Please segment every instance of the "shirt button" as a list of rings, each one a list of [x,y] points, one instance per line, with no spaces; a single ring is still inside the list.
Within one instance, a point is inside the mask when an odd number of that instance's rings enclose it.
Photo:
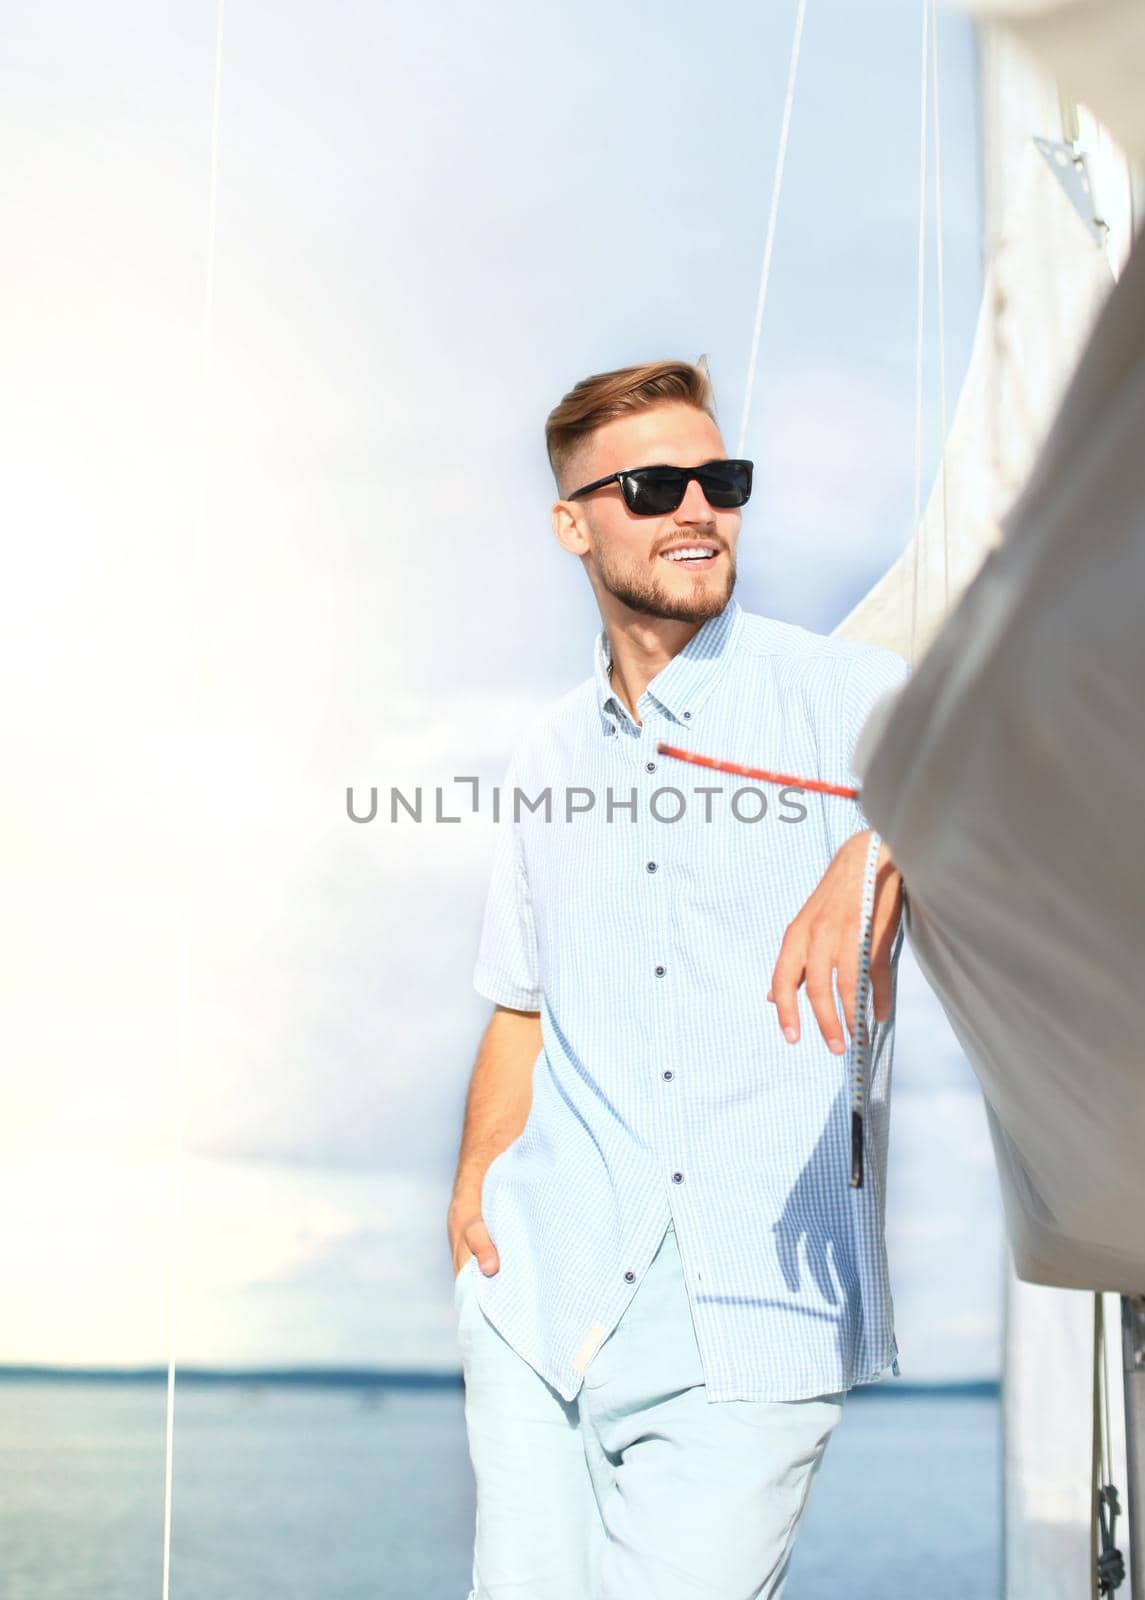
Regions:
[[[635,1273],[629,1269],[624,1275],[626,1281],[630,1283],[635,1281]]]
[[[691,712],[686,709],[683,713],[683,717],[686,721],[691,718]]]
[[[652,761],[648,761],[646,764],[646,770],[650,773],[655,771],[656,764]]]
[[[673,1073],[671,1069],[663,1071],[663,1078],[666,1080],[671,1080],[673,1077]]]
[[[679,1183],[683,1181],[683,1174],[680,1172],[676,1172],[671,1175],[674,1182]]]
[[[647,871],[651,873],[657,871],[657,863],[653,861],[649,861],[647,864]]]
[[[659,965],[655,967],[655,975],[659,977],[665,976],[666,969],[663,965]]]

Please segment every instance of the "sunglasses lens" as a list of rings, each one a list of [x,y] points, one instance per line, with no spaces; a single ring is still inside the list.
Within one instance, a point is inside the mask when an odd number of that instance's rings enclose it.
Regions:
[[[646,515],[664,514],[677,508],[682,501],[686,485],[685,473],[669,467],[654,467],[637,470],[624,475],[622,486],[627,504],[634,513]]]
[[[690,475],[677,467],[658,466],[636,469],[621,476],[621,485],[628,508],[636,515],[662,515],[677,509],[682,502]],[[741,507],[750,496],[752,463],[744,461],[720,461],[709,464],[695,474],[710,505],[721,509]]]
[[[745,504],[751,493],[751,464],[743,461],[731,461],[711,464],[700,472],[699,478],[706,497],[711,505],[718,508],[735,508]]]

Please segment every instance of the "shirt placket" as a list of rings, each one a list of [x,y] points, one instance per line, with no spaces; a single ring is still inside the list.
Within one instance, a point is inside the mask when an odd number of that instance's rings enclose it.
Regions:
[[[644,947],[636,956],[649,986],[643,1011],[652,1042],[651,1059],[639,1068],[648,1076],[637,1101],[648,1109],[649,1136],[658,1165],[670,1188],[665,1152],[681,1148],[678,1116],[658,1102],[673,1099],[657,1091],[673,1089],[677,1076],[672,1044],[674,1036],[671,992],[662,984],[675,964],[670,941],[671,922],[665,896],[654,892],[671,853],[662,848],[665,826],[652,818],[649,801],[656,788],[663,785],[656,751],[658,711],[640,706],[644,721],[638,725],[627,712],[615,712],[610,742],[619,758],[612,763],[614,824],[631,828],[633,872],[641,878],[635,889],[646,896],[640,922]],[[572,1370],[581,1376],[613,1323],[595,1321],[571,1359]],[[652,1259],[639,1271],[636,1264],[643,1241],[633,1240],[630,1264],[623,1269],[625,1293],[615,1315],[620,1316]],[[635,825],[630,820],[631,802],[635,802]]]
[[[649,992],[651,1058],[644,1066],[651,1106],[652,1139],[673,1215],[680,1204],[687,1175],[687,1153],[680,1104],[681,1082],[676,1040],[680,1037],[676,1021],[680,970],[670,903],[673,887],[673,870],[679,849],[673,830],[687,826],[683,817],[677,823],[656,818],[675,816],[681,802],[676,794],[656,792],[680,787],[665,776],[655,747],[662,735],[662,714],[654,703],[644,710],[637,748],[639,809],[638,816],[638,856],[634,870],[642,877],[638,889],[645,903],[642,924],[646,930],[645,983]]]

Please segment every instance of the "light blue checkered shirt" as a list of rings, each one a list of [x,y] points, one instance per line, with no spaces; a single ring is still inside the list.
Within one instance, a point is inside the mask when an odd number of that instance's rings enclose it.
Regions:
[[[502,1264],[491,1278],[467,1261],[481,1308],[506,1339],[566,1400],[574,1399],[593,1355],[624,1313],[670,1224],[675,1225],[709,1400],[793,1400],[843,1390],[899,1368],[883,1232],[893,1022],[874,1024],[864,1188],[850,1188],[850,1052],[829,1051],[801,987],[799,1043],[786,1042],[766,990],[784,933],[847,836],[871,826],[855,802],[729,776],[656,754],[658,740],[737,763],[854,785],[851,755],[870,706],[909,675],[899,656],[745,612],[733,597],[646,686],[636,723],[610,687],[608,634],[597,633],[593,675],[548,708],[518,739],[505,776],[474,984],[488,1000],[540,1013],[543,1044],[533,1067],[531,1108],[524,1130],[487,1168],[481,1209]]]

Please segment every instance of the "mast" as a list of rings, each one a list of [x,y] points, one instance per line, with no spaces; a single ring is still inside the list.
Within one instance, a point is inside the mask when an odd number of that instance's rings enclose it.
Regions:
[[[1126,1509],[1128,1513],[1131,1535],[1130,1579],[1132,1600],[1142,1600],[1145,1595],[1145,1295],[1121,1297],[1127,1469]]]

